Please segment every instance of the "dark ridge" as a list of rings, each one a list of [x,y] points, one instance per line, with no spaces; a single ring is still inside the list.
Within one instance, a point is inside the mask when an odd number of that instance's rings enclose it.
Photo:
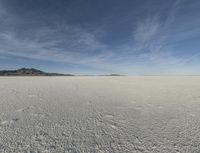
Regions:
[[[54,73],[50,73],[42,71],[37,69],[31,68],[20,68],[22,69],[12,70],[4,70],[0,71],[0,76],[74,76],[71,74],[66,74]]]
[[[111,74],[109,75],[107,76],[123,76],[125,75],[117,74]]]

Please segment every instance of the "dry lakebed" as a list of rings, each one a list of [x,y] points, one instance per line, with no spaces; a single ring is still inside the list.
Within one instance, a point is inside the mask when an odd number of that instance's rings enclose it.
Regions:
[[[200,77],[196,76],[146,76],[136,77],[121,76],[117,77],[111,76],[92,77],[88,76],[78,76],[74,77],[0,77],[0,152],[4,153],[200,153]]]

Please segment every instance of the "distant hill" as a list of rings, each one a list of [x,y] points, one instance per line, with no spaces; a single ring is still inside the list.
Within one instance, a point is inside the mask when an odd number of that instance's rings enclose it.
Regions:
[[[107,76],[123,76],[125,75],[117,74],[111,74],[109,75]]]
[[[4,70],[0,71],[0,76],[74,76],[71,74],[66,74],[54,73],[50,73],[42,71],[37,69],[31,68],[20,68],[22,69],[12,70]]]

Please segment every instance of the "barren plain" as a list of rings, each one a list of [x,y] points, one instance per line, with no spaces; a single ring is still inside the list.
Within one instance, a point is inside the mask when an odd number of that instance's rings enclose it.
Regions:
[[[0,77],[0,152],[5,153],[69,153],[200,153],[200,77],[196,76],[170,76],[118,77],[83,77]]]

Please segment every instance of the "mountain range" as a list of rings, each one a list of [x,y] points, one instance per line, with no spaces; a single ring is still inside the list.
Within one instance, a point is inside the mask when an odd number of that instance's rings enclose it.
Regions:
[[[73,74],[67,74],[53,73],[45,72],[37,69],[31,68],[20,68],[22,69],[12,70],[1,70],[0,72],[0,76],[73,76]]]

